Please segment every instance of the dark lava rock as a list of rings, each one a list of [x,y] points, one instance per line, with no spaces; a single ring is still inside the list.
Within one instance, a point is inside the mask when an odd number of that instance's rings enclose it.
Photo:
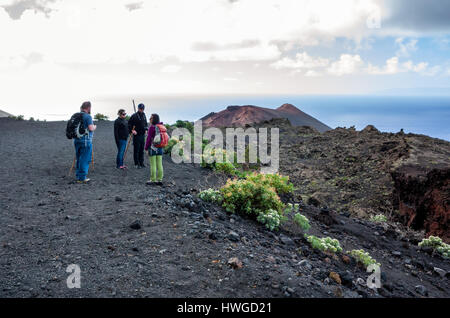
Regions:
[[[212,233],[210,233],[208,237],[209,237],[209,239],[213,240],[217,240],[217,236],[216,235],[213,231]]]
[[[346,286],[350,287],[352,286],[354,277],[352,273],[348,271],[344,271],[346,272],[340,272],[339,274],[343,285]]]
[[[392,255],[400,257],[402,254],[400,251],[392,251]]]
[[[422,249],[420,250],[430,255],[433,253],[434,249],[431,247],[427,246],[423,246],[419,249]]]
[[[320,222],[326,225],[330,226],[334,224],[335,224],[339,223],[337,222],[335,213],[327,209],[321,209],[319,213],[315,215],[314,216],[315,219]]]
[[[230,241],[237,242],[241,239],[240,238],[239,234],[233,231],[229,231],[231,232],[229,233],[228,238]]]
[[[309,205],[312,205],[316,207],[318,207],[320,205],[320,201],[317,199],[313,197],[309,197],[307,201],[308,206]]]
[[[428,290],[422,285],[418,285],[416,286],[415,287],[415,291],[419,294],[426,297],[427,295],[428,297]]]
[[[117,196],[115,197],[115,201],[120,202],[122,202],[123,201],[121,197]]]
[[[280,237],[279,236],[281,242],[286,245],[291,246],[295,246],[295,244],[293,240],[285,235],[281,234]]]
[[[138,230],[142,228],[142,224],[141,221],[137,220],[135,221],[134,222],[130,224],[130,228],[136,230]]]

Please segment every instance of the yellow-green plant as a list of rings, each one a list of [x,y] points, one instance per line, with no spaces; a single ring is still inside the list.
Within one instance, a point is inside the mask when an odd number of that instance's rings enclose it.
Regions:
[[[269,229],[273,231],[274,230],[278,229],[278,228],[283,220],[284,217],[277,211],[272,209],[269,210],[259,214],[257,217],[257,221],[263,224]]]
[[[318,249],[322,251],[326,251],[335,253],[340,252],[342,252],[342,249],[338,240],[337,239],[333,239],[329,237],[321,238],[319,238],[313,235],[309,235],[309,236],[305,234],[305,237],[314,249]]]
[[[220,192],[221,191],[215,190],[210,188],[201,192],[200,191],[199,198],[202,199],[204,201],[208,202],[217,203],[219,204],[223,202],[223,198]]]
[[[299,213],[296,213],[294,216],[294,222],[305,232],[309,230],[311,226],[310,227],[309,221],[305,216]]]
[[[359,249],[361,250],[357,250],[347,251],[347,255],[348,254],[355,258],[358,262],[362,264],[367,268],[369,265],[374,264],[380,266],[382,265],[379,263],[369,255],[369,253],[364,251],[363,249]]]
[[[430,237],[426,239],[426,238],[421,241],[418,245],[420,246],[418,247],[430,247],[432,248],[439,253],[446,259],[450,258],[450,245],[443,242],[442,239],[436,236],[430,236]]]
[[[289,193],[293,191],[293,184],[289,180],[289,176],[283,176],[277,173],[275,174],[271,174],[251,173],[245,177],[245,179],[252,182],[269,186],[274,188],[278,194],[284,194]]]
[[[288,203],[284,213],[287,214],[292,213],[290,212],[295,212],[293,219],[295,224],[296,224],[305,232],[309,230],[310,228],[309,220],[303,215],[299,213],[300,207],[299,209],[299,204],[294,204]]]
[[[239,165],[237,164],[237,160],[234,155],[229,157],[225,149],[213,149],[215,148],[205,150],[206,146],[209,141],[205,139],[203,141],[203,149],[201,167],[210,169],[232,175],[236,175],[238,170],[237,169]],[[215,162],[216,156],[220,156],[223,162]],[[208,157],[210,157],[208,161],[206,160],[205,151],[207,152]]]
[[[385,223],[387,222],[387,218],[386,216],[382,214],[377,214],[379,215],[371,216],[370,220],[371,222],[380,223]]]
[[[274,188],[268,186],[263,184],[259,184],[246,180],[241,180],[236,179],[232,180],[228,180],[225,186],[220,189],[224,199],[223,206],[228,212],[246,214],[257,216],[261,213],[264,213],[269,210],[274,210],[281,214],[284,208],[284,206]]]

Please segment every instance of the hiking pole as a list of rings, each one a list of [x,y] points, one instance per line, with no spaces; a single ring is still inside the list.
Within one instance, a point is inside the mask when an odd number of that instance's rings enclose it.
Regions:
[[[69,172],[68,176],[71,176],[73,169],[75,165],[76,160],[76,156],[75,154],[72,165]]]
[[[124,155],[123,160],[125,165],[125,160],[127,152],[128,149],[131,142],[132,137],[131,139],[131,137],[132,133],[129,134],[129,139],[127,145]],[[134,125],[132,130],[136,129],[135,128],[135,127]]]
[[[130,131],[129,138],[126,149],[124,154],[123,161],[125,165],[125,163],[126,155],[130,144],[131,142],[131,137],[132,133]],[[135,103],[134,99],[132,100],[135,113],[136,113],[136,110]],[[135,130],[135,126],[133,126],[132,130]]]
[[[92,147],[91,159],[92,167],[92,171],[94,171],[94,151]]]

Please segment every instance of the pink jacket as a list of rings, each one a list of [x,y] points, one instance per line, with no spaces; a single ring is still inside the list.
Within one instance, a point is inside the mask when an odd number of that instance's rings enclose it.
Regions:
[[[145,145],[145,151],[147,151],[151,146],[156,133],[156,129],[155,125],[151,125],[149,129]],[[163,124],[163,122],[158,123],[161,124]]]

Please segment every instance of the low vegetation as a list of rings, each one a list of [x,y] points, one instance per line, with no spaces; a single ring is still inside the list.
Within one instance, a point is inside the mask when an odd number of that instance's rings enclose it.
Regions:
[[[13,119],[19,121],[23,121],[24,119],[24,115],[20,115],[16,116],[8,116],[8,118]]]
[[[450,245],[443,242],[442,239],[436,236],[430,236],[429,238],[425,239],[424,239],[419,243],[419,247],[429,247],[431,248],[442,255],[446,259],[450,258]]]
[[[200,193],[199,196],[203,201],[214,202],[220,204],[229,212],[248,216],[263,224],[270,230],[277,230],[282,222],[286,220],[285,214],[290,211],[279,197],[279,193],[287,193],[292,191],[293,187],[288,178],[278,174],[270,175],[264,175],[253,173],[247,175],[243,178],[229,179],[225,185],[219,190],[208,189]]]
[[[305,237],[309,243],[310,243],[312,248],[320,250],[326,252],[331,252],[335,253],[342,252],[342,249],[338,240],[337,239],[333,239],[329,237],[321,238],[319,238],[313,235],[305,235]]]
[[[221,195],[220,191],[216,190],[210,188],[210,189],[205,190],[203,191],[199,194],[199,198],[203,200],[204,201],[214,203],[221,204],[223,200],[222,193]]]
[[[356,261],[362,264],[367,268],[369,265],[374,264],[380,266],[382,265],[379,263],[369,255],[369,253],[364,251],[363,249],[359,249],[361,250],[357,250],[347,251],[347,253],[356,259]]]
[[[387,222],[387,218],[386,216],[382,214],[377,214],[379,215],[372,216],[370,217],[370,221],[376,223],[385,223]]]
[[[272,231],[278,229],[284,219],[284,216],[277,211],[272,209],[269,209],[269,210],[259,214],[257,217],[257,221],[265,225],[268,229]]]
[[[94,119],[98,121],[104,121],[108,120],[108,116],[104,115],[100,113],[98,113],[94,115]]]
[[[309,230],[311,226],[310,227],[309,221],[305,216],[299,213],[296,213],[294,216],[294,222],[305,232]]]

